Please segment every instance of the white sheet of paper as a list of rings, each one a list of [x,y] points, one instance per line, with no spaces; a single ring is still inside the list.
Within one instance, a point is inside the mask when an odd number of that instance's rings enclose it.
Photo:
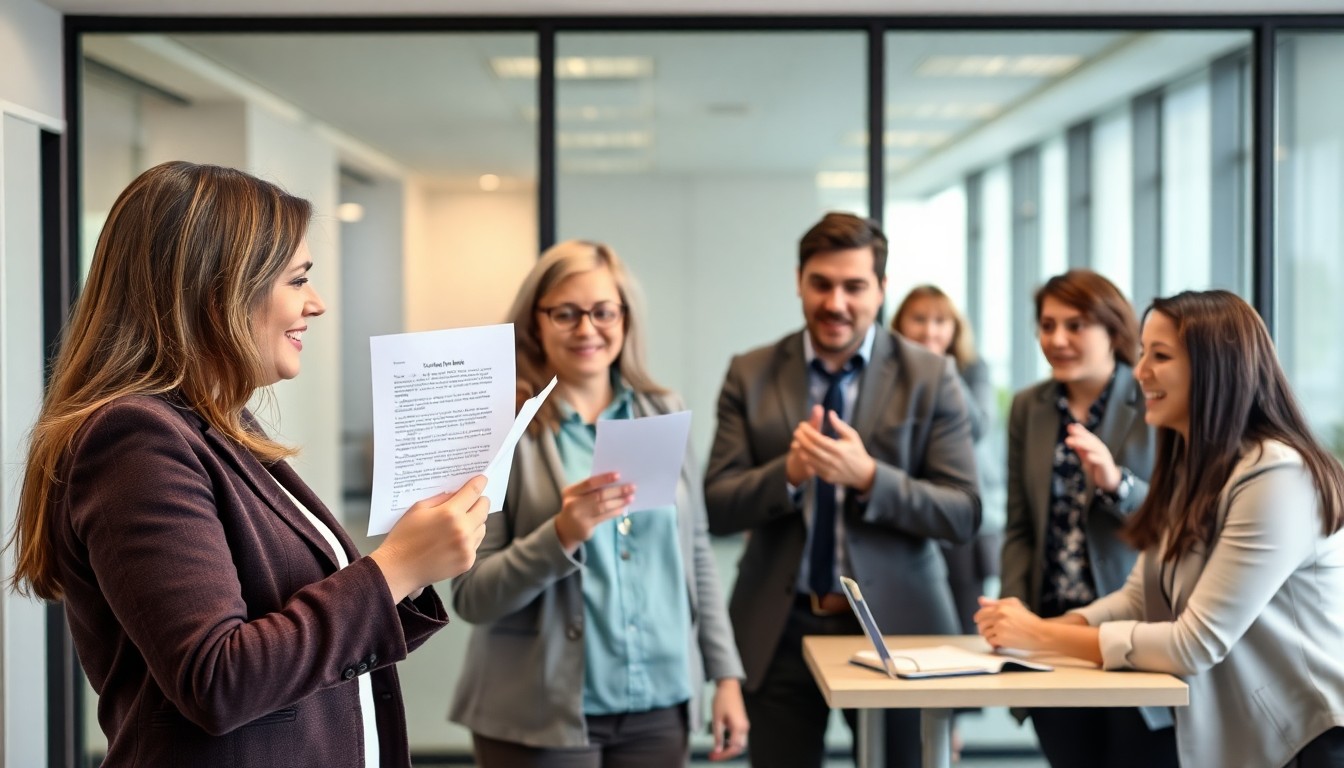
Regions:
[[[440,492],[457,490],[469,478],[484,471],[502,447],[513,421],[516,385],[514,332],[512,324],[378,336],[370,338],[375,447],[369,536],[386,533],[413,503]]]
[[[620,474],[620,484],[633,483],[636,487],[631,511],[641,511],[675,504],[677,485],[685,456],[691,421],[691,411],[631,419],[598,420],[592,467],[592,475],[615,471]]]
[[[504,498],[507,489],[512,460],[517,443],[537,412],[558,381],[554,376],[549,383],[540,393],[524,402],[501,447],[484,472],[488,482],[484,494],[490,501],[490,513],[502,511]]]

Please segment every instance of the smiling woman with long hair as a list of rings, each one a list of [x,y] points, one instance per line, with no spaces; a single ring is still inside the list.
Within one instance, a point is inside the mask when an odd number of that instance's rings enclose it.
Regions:
[[[447,614],[429,584],[458,574],[473,563],[488,507],[480,477],[458,490],[414,504],[374,553],[362,558],[333,516],[284,459],[297,451],[267,437],[244,407],[256,390],[298,375],[307,324],[326,310],[307,275],[313,264],[305,241],[311,204],[238,170],[170,161],[142,173],[117,199],[102,231],[86,283],[63,339],[42,410],[32,433],[12,545],[18,561],[11,585],[21,592],[63,602],[80,662],[99,697],[98,720],[109,742],[103,765],[269,766],[283,757],[321,766],[410,766],[405,721],[394,664],[447,623]]]
[[[1344,763],[1344,603],[1344,470],[1313,436],[1293,396],[1264,323],[1244,300],[1226,291],[1189,292],[1154,301],[1142,328],[1143,353],[1134,373],[1147,401],[1146,421],[1158,429],[1157,458],[1147,498],[1126,529],[1131,542],[1144,550],[1123,589],[1051,621],[1038,618],[1017,600],[989,601],[976,617],[982,634],[992,645],[1055,651],[1095,661],[1108,669],[1140,669],[1180,675],[1190,687],[1190,706],[1175,708],[1177,742],[1182,765],[1322,768]]]

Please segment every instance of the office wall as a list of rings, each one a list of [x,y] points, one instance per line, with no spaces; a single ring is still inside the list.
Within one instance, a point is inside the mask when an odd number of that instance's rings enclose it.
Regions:
[[[0,0],[0,529],[7,533],[13,525],[21,472],[24,441],[39,408],[42,386],[41,262],[39,141],[41,128],[61,131],[61,17],[49,8],[32,0]],[[15,766],[46,764],[45,606],[3,590],[0,594],[0,755],[0,764]],[[7,551],[0,574],[13,573],[13,554]]]
[[[692,441],[702,465],[707,459],[713,434],[718,393],[731,356],[773,341],[802,325],[801,305],[796,297],[797,240],[823,213],[813,175],[807,174],[739,173],[735,174],[571,176],[564,178],[560,187],[558,225],[560,238],[589,238],[609,243],[623,259],[645,292],[650,371],[658,382],[681,393],[693,413]]]
[[[416,331],[497,323],[504,319],[518,286],[537,258],[536,195],[534,188],[480,192],[415,179],[407,184],[405,288],[405,331]]]
[[[339,196],[338,159],[334,145],[306,124],[282,118],[262,107],[248,105],[245,131],[246,171],[278,184],[289,192],[312,201],[314,213],[307,238],[314,265],[311,278],[326,306],[326,315],[311,320],[304,341],[302,374],[294,380],[280,382],[272,388],[276,408],[263,406],[266,396],[259,397],[258,412],[276,435],[303,451],[291,461],[298,472],[339,517],[341,513],[341,338],[341,262],[340,229],[335,214]]]
[[[405,186],[399,179],[372,179],[366,182],[341,179],[340,201],[363,206],[363,215],[360,221],[341,224],[342,263],[341,292],[344,300],[341,315],[341,334],[343,481],[346,492],[361,491],[367,494],[371,486],[371,439],[373,424],[369,336],[402,332],[404,308],[403,247],[404,242]]]

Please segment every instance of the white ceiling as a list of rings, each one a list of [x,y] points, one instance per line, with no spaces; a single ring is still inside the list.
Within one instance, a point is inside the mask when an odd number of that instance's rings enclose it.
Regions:
[[[531,33],[252,34],[86,35],[85,54],[195,102],[236,97],[239,90],[289,104],[404,169],[432,177],[470,180],[489,172],[528,185],[536,168],[535,80],[497,78],[488,63],[493,56],[534,56],[536,43]],[[638,33],[562,33],[556,40],[560,56],[644,56],[653,62],[652,78],[610,81],[560,81],[556,100],[562,117],[588,107],[616,108],[635,116],[601,120],[563,119],[560,134],[637,133],[647,137],[648,147],[590,150],[561,147],[558,155],[562,174],[610,169],[707,174],[717,172],[857,172],[865,169],[865,42],[862,32],[642,32]],[[892,182],[910,176],[902,194],[925,194],[997,152],[1001,156],[1100,107],[1186,73],[1231,46],[1246,44],[1243,33],[1022,32],[893,32],[887,40],[888,129],[919,145],[887,147]],[[1079,68],[1066,77],[924,77],[915,70],[932,55],[1074,55],[1082,59]],[[919,107],[949,105],[991,106],[996,114],[988,117],[918,116]]]

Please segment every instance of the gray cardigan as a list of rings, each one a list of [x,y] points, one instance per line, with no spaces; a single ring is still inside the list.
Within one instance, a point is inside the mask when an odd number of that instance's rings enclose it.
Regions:
[[[1329,728],[1344,725],[1344,664],[1339,655],[1344,646],[1344,533],[1323,537],[1315,486],[1295,450],[1275,441],[1250,446],[1223,490],[1211,548],[1198,547],[1173,565],[1161,563],[1160,549],[1143,552],[1123,589],[1076,611],[1099,629],[1104,668],[1158,671],[1182,676],[1190,687],[1190,706],[1175,710],[1177,743],[1181,765],[1270,768],[1288,765],[1306,744]]]
[[[503,510],[490,516],[475,566],[452,582],[452,605],[465,621],[475,624],[448,717],[482,736],[545,748],[586,746],[588,733],[582,710],[584,663],[583,547],[571,557],[561,548],[552,520],[560,508],[565,476],[551,429],[524,435],[515,453]],[[698,698],[705,680],[745,677],[718,582],[709,540],[699,467],[688,445],[677,492],[678,530],[692,620],[688,642],[691,679],[690,721],[693,729],[701,722]],[[635,394],[632,411],[636,417],[684,410],[676,395],[652,396]]]

